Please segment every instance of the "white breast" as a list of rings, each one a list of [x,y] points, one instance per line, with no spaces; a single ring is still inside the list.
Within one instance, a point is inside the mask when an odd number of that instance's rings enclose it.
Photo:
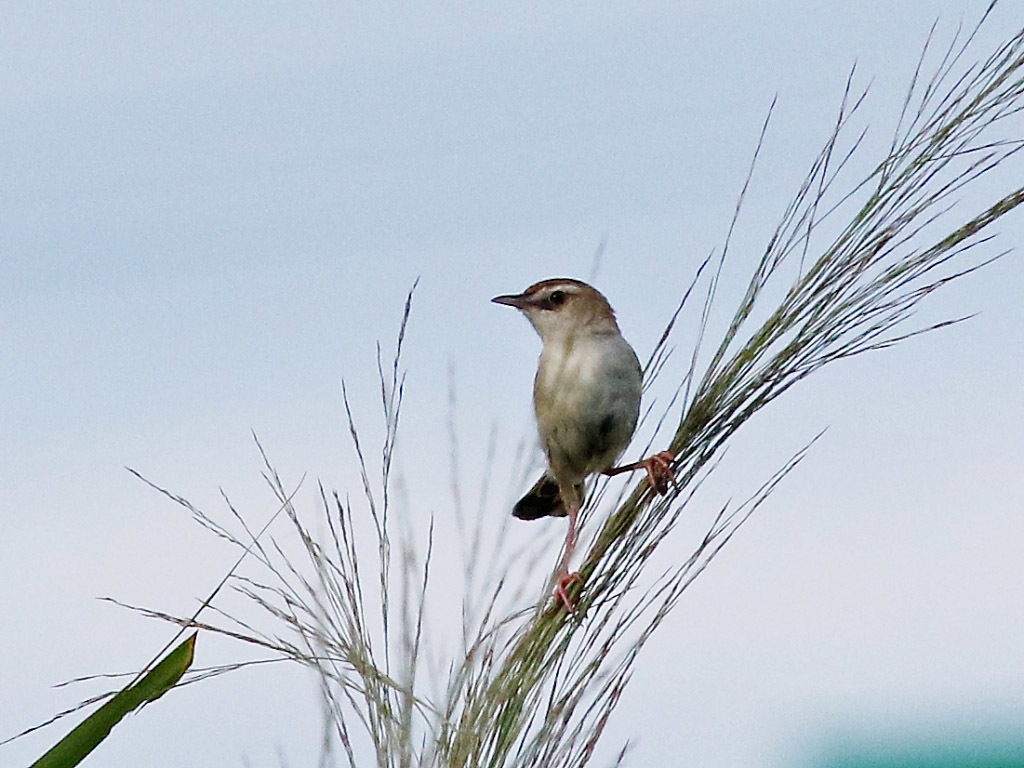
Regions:
[[[551,471],[559,480],[577,482],[589,474],[610,467],[629,443],[638,418],[640,402],[640,367],[633,350],[619,334],[602,334],[580,336],[545,344],[535,382],[535,405],[540,438],[548,457]]]

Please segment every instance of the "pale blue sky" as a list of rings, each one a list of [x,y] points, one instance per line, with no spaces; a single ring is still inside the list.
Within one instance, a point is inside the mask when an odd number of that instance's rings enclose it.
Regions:
[[[421,277],[408,340],[409,387],[403,446],[408,484],[441,520],[447,508],[447,464],[424,466],[420,456],[444,457],[448,364],[456,368],[462,452],[471,475],[493,423],[509,450],[530,427],[529,390],[538,343],[525,322],[487,300],[550,276],[589,277],[597,244],[607,242],[595,283],[608,295],[641,358],[648,353],[702,256],[721,243],[766,110],[776,92],[780,99],[725,282],[737,286],[824,139],[852,63],[875,88],[864,112],[884,140],[930,23],[940,16],[940,36],[978,17],[987,2],[560,3],[322,4],[12,4],[0,26],[0,341],[0,500],[3,638],[0,642],[0,738],[78,700],[50,684],[84,674],[136,668],[161,646],[169,630],[92,599],[103,594],[183,613],[217,581],[234,556],[123,470],[126,464],[212,510],[222,486],[258,520],[273,511],[248,432],[255,430],[286,476],[310,475],[357,494],[337,383],[343,374],[370,431],[378,420],[372,344],[391,340],[410,283]],[[820,373],[748,426],[703,498],[705,510],[748,494],[823,426],[831,427],[809,458],[696,585],[649,647],[607,736],[607,755],[631,737],[634,765],[805,766],[829,739],[851,730],[976,733],[1024,718],[1024,515],[1021,270],[1018,252],[934,298],[921,320],[979,311],[968,324]],[[118,728],[89,766],[276,765],[278,745],[291,765],[310,765],[318,743],[316,693],[303,674],[281,670],[243,673],[175,693]],[[26,764],[67,729],[62,726],[0,750],[2,764]],[[1007,1],[982,36],[982,53],[1023,25],[1024,15]],[[1017,212],[1001,223],[999,248],[1024,244],[1024,218]],[[231,658],[232,647],[200,642],[200,663]],[[967,196],[965,210],[977,210],[988,198]]]

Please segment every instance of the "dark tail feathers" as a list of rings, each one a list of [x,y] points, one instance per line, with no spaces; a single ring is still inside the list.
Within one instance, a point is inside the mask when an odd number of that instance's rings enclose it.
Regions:
[[[522,520],[534,520],[549,516],[565,517],[567,513],[556,481],[545,473],[537,482],[515,505],[513,511],[513,516]],[[581,501],[584,497],[584,485],[582,482],[575,487]]]

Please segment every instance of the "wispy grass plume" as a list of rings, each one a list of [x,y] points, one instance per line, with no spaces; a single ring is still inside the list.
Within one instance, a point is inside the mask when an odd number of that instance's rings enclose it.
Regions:
[[[319,536],[302,519],[269,460],[263,473],[291,525],[302,558],[275,538],[252,546],[252,538],[209,523],[209,528],[248,552],[261,576],[233,576],[232,586],[271,616],[270,630],[221,614],[217,622],[161,617],[230,635],[316,670],[337,760],[351,766],[467,768],[522,766],[586,766],[648,640],[692,582],[802,457],[809,445],[794,455],[745,502],[720,509],[681,563],[661,575],[649,574],[652,555],[669,535],[736,431],[754,415],[799,381],[827,364],[894,344],[963,318],[913,326],[914,310],[929,294],[1000,256],[990,246],[992,224],[1024,201],[1024,186],[995,196],[981,210],[965,213],[956,205],[962,192],[1014,160],[1024,143],[1017,114],[1024,106],[1024,30],[979,59],[976,27],[936,51],[932,30],[882,158],[866,159],[866,129],[853,128],[868,103],[851,72],[831,132],[755,263],[749,282],[717,341],[711,339],[723,271],[751,178],[745,184],[721,252],[703,263],[647,363],[647,378],[669,376],[668,353],[677,329],[689,317],[698,328],[697,341],[674,385],[675,396],[657,422],[656,439],[675,453],[676,484],[665,497],[656,497],[643,481],[609,510],[602,485],[592,496],[584,518],[599,529],[583,561],[575,615],[551,600],[546,579],[524,577],[523,552],[511,552],[477,525],[460,483],[453,479],[454,515],[431,522],[423,541],[393,524],[392,476],[405,378],[401,355],[413,295],[409,293],[394,354],[386,363],[378,347],[378,368],[384,423],[377,476],[346,391],[342,394],[362,486],[358,501],[320,486]],[[474,592],[463,600],[457,654],[430,656],[431,600],[434,530],[441,525],[459,528],[466,542],[463,563]],[[452,457],[457,462],[458,445],[452,428]],[[478,504],[492,504],[484,486]],[[757,150],[770,134],[767,120]],[[871,169],[857,177],[854,166]]]

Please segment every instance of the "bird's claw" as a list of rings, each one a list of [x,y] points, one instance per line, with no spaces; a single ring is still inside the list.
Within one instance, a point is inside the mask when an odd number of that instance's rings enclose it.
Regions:
[[[669,482],[675,483],[675,478],[671,463],[675,456],[669,451],[662,451],[639,462],[646,471],[650,485],[659,494],[665,494],[668,490]]]
[[[576,604],[573,599],[569,596],[567,589],[572,583],[582,583],[582,578],[578,572],[574,572],[570,573],[565,570],[561,570],[556,576],[555,597],[559,600],[569,613],[575,612]]]

